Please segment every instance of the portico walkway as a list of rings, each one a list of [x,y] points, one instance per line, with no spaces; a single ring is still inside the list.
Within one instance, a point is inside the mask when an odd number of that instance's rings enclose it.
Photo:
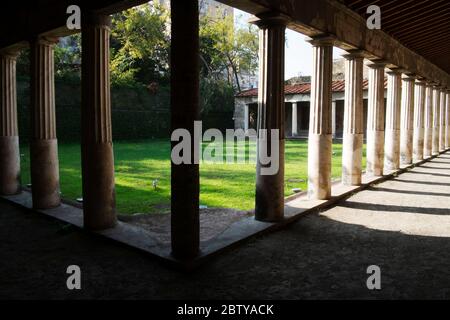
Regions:
[[[281,298],[288,299],[311,298],[450,298],[450,205],[450,151],[425,164],[353,196],[321,214],[304,217],[287,229],[253,240],[246,246],[241,246],[222,255],[189,276],[166,268],[136,251],[102,239],[43,216],[0,202],[0,241],[1,245],[0,284],[0,298],[205,298]],[[82,291],[68,291],[65,286],[67,265],[78,264],[82,271]],[[366,267],[374,264],[381,267],[382,291],[369,291],[366,287]]]

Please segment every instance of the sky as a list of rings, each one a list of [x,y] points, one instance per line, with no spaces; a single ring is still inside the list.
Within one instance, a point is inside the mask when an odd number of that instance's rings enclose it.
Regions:
[[[305,41],[306,36],[294,31],[288,29],[286,33],[285,62],[285,80],[301,75],[306,76],[312,75],[312,46]],[[251,15],[245,12],[235,9],[235,23],[242,26],[246,24]],[[346,52],[338,48],[334,48],[333,57],[335,59],[340,58],[341,53],[342,54]]]

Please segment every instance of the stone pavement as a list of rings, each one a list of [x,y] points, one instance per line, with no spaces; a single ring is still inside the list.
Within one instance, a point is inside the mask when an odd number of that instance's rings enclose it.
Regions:
[[[169,269],[140,252],[105,239],[85,233],[71,226],[0,201],[0,299],[15,298],[19,299],[34,298],[48,299],[63,298],[186,299],[212,299],[217,298],[234,299],[257,298],[269,299],[386,298],[427,298],[450,299],[450,196],[450,152],[391,180],[381,183],[354,195],[336,206],[317,215],[309,215],[279,232],[259,237],[224,253],[194,272],[187,274]],[[73,264],[80,265],[82,272],[82,291],[70,291],[66,289],[66,267]],[[366,288],[366,270],[369,265],[378,265],[381,269],[381,291],[371,291]]]

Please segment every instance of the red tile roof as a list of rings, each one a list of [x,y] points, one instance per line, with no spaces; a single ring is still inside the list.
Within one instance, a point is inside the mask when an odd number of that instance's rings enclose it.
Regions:
[[[309,94],[311,90],[311,83],[301,83],[300,84],[290,85],[285,85],[285,95],[302,94]],[[345,80],[336,80],[332,82],[332,92],[344,92],[345,88]],[[237,97],[254,97],[258,95],[258,88],[252,88],[254,89],[245,90],[240,93],[235,96]],[[368,89],[368,81],[366,78],[363,82],[363,89],[366,90]],[[387,79],[385,79],[385,89],[387,86]]]

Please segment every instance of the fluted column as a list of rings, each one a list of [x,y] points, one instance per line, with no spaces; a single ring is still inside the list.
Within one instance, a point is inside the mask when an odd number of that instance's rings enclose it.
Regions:
[[[440,92],[440,119],[439,124],[440,128],[439,141],[439,151],[442,151],[441,152],[445,150],[446,134],[446,125],[447,127],[446,120],[446,95],[445,88],[442,88]]]
[[[424,152],[423,154],[424,158],[429,158],[432,154],[432,146],[433,142],[432,138],[433,134],[433,85],[427,82],[425,89],[425,100],[424,123]]]
[[[195,148],[194,121],[200,120],[199,103],[199,16],[198,0],[187,0],[181,1],[171,0],[171,59],[170,63],[171,73],[171,123],[172,131],[178,129],[186,130],[190,133],[191,141],[191,150],[190,164],[177,164],[171,161],[171,236],[172,254],[178,259],[190,259],[198,255],[200,239],[199,210],[199,164],[195,162]],[[172,142],[172,148],[178,143]]]
[[[21,189],[20,182],[20,159],[17,114],[16,72],[16,62],[17,52],[5,51],[0,51],[0,129],[0,194],[5,195],[10,195],[18,193]]]
[[[424,154],[424,129],[425,117],[424,113],[425,107],[425,81],[416,81],[415,86],[414,111],[413,146],[413,160],[418,161],[423,160]]]
[[[413,140],[414,112],[414,86],[415,78],[405,75],[402,79],[402,86],[401,109],[401,119],[400,142],[400,160],[401,164],[407,165],[412,163]]]
[[[345,96],[344,119],[343,145],[342,164],[342,183],[345,185],[361,185],[362,159],[363,137],[363,56],[359,50],[348,54],[344,55],[346,68],[345,83]]]
[[[262,221],[280,221],[284,216],[284,147],[285,143],[284,104],[284,86],[285,32],[285,19],[276,15],[260,16],[254,23],[260,28],[259,35],[259,79],[258,102],[258,151],[266,149],[268,154],[272,154],[273,161],[278,161],[278,170],[272,174],[270,168],[275,163],[264,164],[258,152],[256,178],[255,219]],[[278,133],[277,141],[272,141],[272,133]],[[279,149],[271,149],[277,145]]]
[[[81,110],[82,130],[82,172],[84,227],[89,229],[98,230],[113,227],[116,223],[114,169],[114,160],[112,139],[111,118],[110,80],[109,61],[110,17],[105,15],[97,15],[85,11],[82,22],[82,106]]]
[[[440,133],[440,89],[437,85],[433,89],[433,127],[432,148],[432,154],[434,155],[439,153]]]
[[[385,63],[375,61],[367,64],[369,68],[368,108],[367,129],[367,174],[375,176],[379,176],[383,175],[384,149],[384,123],[385,119],[384,84],[384,73]]]
[[[385,143],[385,170],[395,170],[399,169],[400,141],[400,118],[401,96],[401,71],[393,69],[388,72],[387,106],[386,111]]]
[[[445,148],[448,149],[450,148],[450,89],[447,89],[446,94],[446,135]]]
[[[310,116],[308,148],[308,190],[309,198],[314,199],[329,199],[331,196],[331,172],[332,150],[332,84],[333,38],[324,38],[314,39],[309,42],[313,45],[313,72],[311,82],[311,93]]]
[[[30,87],[31,95],[31,132],[30,151],[31,173],[33,207],[41,209],[56,207],[60,204],[59,183],[59,168],[56,129],[54,78],[54,46],[57,41],[56,39],[42,38],[37,38],[30,42],[31,50],[31,75],[31,83]]]

